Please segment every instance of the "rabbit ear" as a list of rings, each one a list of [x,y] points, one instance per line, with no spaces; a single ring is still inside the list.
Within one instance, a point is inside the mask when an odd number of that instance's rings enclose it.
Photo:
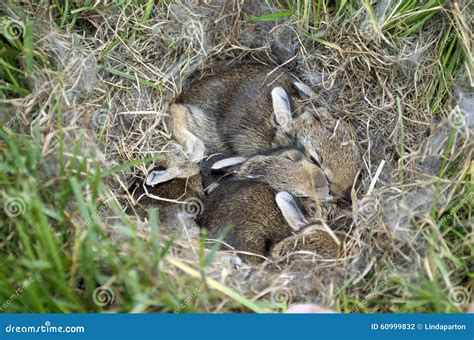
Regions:
[[[292,120],[291,99],[285,90],[281,87],[275,87],[271,92],[272,97],[273,111],[275,120],[277,124],[281,127],[285,129],[289,128]]]
[[[275,199],[277,204],[285,219],[290,226],[293,230],[298,231],[302,228],[308,224],[308,222],[299,206],[298,202],[294,199],[292,195],[287,192],[277,192]]]
[[[178,177],[181,173],[181,169],[180,169],[176,167],[171,167],[165,170],[155,170],[150,172],[146,179],[146,185],[152,186],[169,181]]]
[[[216,162],[211,166],[211,170],[221,170],[225,168],[228,168],[241,164],[246,161],[246,157],[230,157],[228,158],[222,159]]]
[[[306,97],[311,98],[315,96],[315,92],[307,85],[301,82],[297,81],[296,80],[293,84],[294,88],[297,90],[298,94],[302,97]]]

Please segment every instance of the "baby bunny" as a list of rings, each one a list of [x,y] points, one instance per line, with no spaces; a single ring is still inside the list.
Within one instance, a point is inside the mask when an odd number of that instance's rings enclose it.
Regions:
[[[253,179],[269,184],[275,191],[286,191],[297,197],[303,197],[315,200],[331,200],[332,198],[329,194],[329,186],[326,177],[320,168],[306,159],[304,153],[296,149],[282,148],[271,152],[265,155],[259,155],[248,158],[242,157],[232,157],[219,160],[211,165],[210,170],[212,173],[226,171],[227,176],[230,174],[232,178]],[[203,185],[209,187],[208,182]],[[218,182],[212,185],[219,185]]]
[[[283,70],[259,64],[239,64],[222,70],[215,74],[201,79],[192,84],[190,89],[179,97],[176,103],[170,106],[170,116],[172,133],[179,143],[185,146],[185,151],[193,162],[197,162],[206,155],[216,153],[224,153],[237,156],[250,157],[281,147],[303,146],[307,157],[320,166],[328,179],[331,191],[336,196],[349,199],[352,186],[361,163],[361,157],[351,126],[340,120],[336,120],[323,110],[317,110],[310,101],[315,95],[311,89]]]
[[[313,225],[306,228],[299,233],[283,240],[276,244],[272,251],[272,258],[278,258],[287,257],[299,252],[322,258],[338,258],[341,254],[342,245],[346,239],[346,235],[341,233],[333,233],[332,235],[321,227],[317,225]]]
[[[136,202],[127,206],[126,213],[133,211],[142,216],[148,216],[147,210],[152,207],[157,208],[160,221],[160,226],[164,229],[171,231],[177,231],[182,225],[189,226],[193,225],[194,216],[187,211],[190,204],[200,204],[200,199],[204,194],[202,186],[202,180],[199,167],[194,164],[188,164],[170,161],[169,157],[160,162],[149,174],[145,180],[141,178],[135,178],[128,190]]]
[[[208,231],[208,237],[215,239],[223,238],[226,244],[242,252],[241,256],[246,262],[254,264],[262,262],[264,256],[269,256],[274,245],[304,228],[309,224],[299,202],[287,192],[276,192],[269,184],[249,179],[237,179],[224,182],[211,192],[203,201],[204,210],[196,219],[197,224]],[[231,229],[225,236],[227,228]]]

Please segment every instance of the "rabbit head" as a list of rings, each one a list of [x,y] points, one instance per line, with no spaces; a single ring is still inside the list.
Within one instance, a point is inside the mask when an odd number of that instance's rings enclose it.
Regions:
[[[307,159],[304,153],[296,149],[286,148],[282,148],[271,152],[266,155],[259,155],[248,158],[242,157],[232,157],[223,159],[214,163],[210,169],[217,170],[228,169],[230,166],[234,168],[233,172],[236,177],[243,178],[254,179],[269,184],[275,191],[286,191],[297,197],[306,197],[316,200],[330,200],[329,189],[328,182],[324,173],[317,165]]]
[[[281,127],[285,132],[291,131],[298,143],[304,147],[307,157],[320,167],[328,181],[331,194],[349,201],[351,197],[351,190],[355,180],[361,164],[361,156],[352,127],[343,121],[334,119],[325,109],[316,109],[311,102],[302,100],[297,103],[296,112],[292,108],[292,97],[281,87],[277,87],[272,90],[273,108],[275,117],[282,116],[279,120],[284,123]],[[310,88],[299,82],[294,82],[294,86],[302,98],[309,98],[314,95]]]

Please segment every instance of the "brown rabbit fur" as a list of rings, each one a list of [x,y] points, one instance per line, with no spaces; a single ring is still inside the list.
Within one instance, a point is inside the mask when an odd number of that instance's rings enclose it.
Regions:
[[[264,153],[265,151],[279,146],[292,144],[293,138],[289,135],[273,128],[275,123],[271,120],[272,114],[272,99],[269,93],[274,86],[282,86],[291,90],[292,82],[296,80],[285,72],[279,70],[270,75],[266,75],[274,69],[260,64],[244,64],[218,71],[218,74],[201,79],[192,84],[191,88],[179,97],[177,103],[192,105],[186,109],[193,109],[192,114],[184,119],[184,125],[176,124],[178,130],[182,126],[187,126],[190,131],[202,140],[206,147],[209,154],[220,152],[225,152],[242,156],[251,156]],[[180,116],[171,112],[173,117]],[[294,89],[292,94],[296,94]]]
[[[186,214],[182,214],[186,200],[191,199],[202,198],[204,194],[202,186],[202,179],[198,169],[195,165],[187,168],[182,165],[179,171],[175,172],[175,168],[167,162],[161,162],[150,174],[147,179],[135,178],[128,190],[135,202],[132,204],[127,205],[125,212],[130,214],[133,210],[138,216],[144,217],[148,216],[148,209],[152,207],[157,208],[160,221],[160,226],[164,229],[170,231],[177,231],[181,226],[177,224],[183,221],[187,225],[192,220],[192,216],[186,216]],[[163,182],[150,183],[150,179],[154,173],[165,174],[166,178],[162,177]]]
[[[208,76],[193,83],[188,91],[182,94],[170,108],[171,128],[176,139],[185,146],[186,151],[195,162],[207,154],[219,152],[247,157],[264,153],[270,149],[303,145],[307,157],[319,164],[329,180],[331,191],[334,195],[349,199],[352,186],[361,163],[361,157],[351,126],[330,116],[325,110],[316,110],[308,99],[314,95],[311,89],[283,70],[259,64],[240,64],[217,71],[215,75]]]
[[[339,239],[339,245],[329,233],[321,228],[315,228],[311,226],[306,228],[300,233],[289,237],[276,244],[272,251],[272,257],[277,258],[289,256],[293,253],[300,252],[308,252],[321,258],[337,258],[341,256],[342,245],[346,239],[347,235],[340,233],[333,234]]]
[[[292,235],[308,224],[301,206],[286,192],[277,192],[267,184],[259,181],[238,179],[227,181],[221,184],[204,199],[204,209],[196,220],[198,225],[208,230],[208,237],[214,239],[223,238],[224,242],[236,250],[244,252],[241,256],[247,263],[256,264],[262,262],[265,256],[269,256],[273,247],[279,242]],[[227,227],[231,228],[227,235],[222,235]]]
[[[264,256],[268,256],[273,245],[287,237],[292,235],[294,231],[288,224],[275,202],[275,192],[268,184],[252,180],[231,180],[220,185],[204,199],[204,210],[198,217],[196,221],[199,226],[208,230],[208,238],[217,239],[221,237],[226,227],[231,226],[231,230],[224,238],[225,243],[237,250]],[[259,263],[263,261],[262,257],[243,254],[241,256],[247,263]]]
[[[327,202],[301,197],[300,201],[307,211],[308,215],[316,219],[324,220],[330,226],[332,230],[347,230],[351,225],[353,221],[352,214],[352,208],[350,203],[342,201],[331,201]]]

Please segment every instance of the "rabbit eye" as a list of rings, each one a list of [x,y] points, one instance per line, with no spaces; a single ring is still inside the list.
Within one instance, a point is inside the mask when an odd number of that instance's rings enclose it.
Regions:
[[[312,161],[313,162],[320,167],[322,167],[322,159],[318,154],[314,152],[310,152],[310,157]]]
[[[323,162],[322,158],[319,155],[313,147],[314,146],[308,146],[306,143],[307,149],[307,153],[310,156],[311,160],[319,166],[321,167]]]
[[[321,164],[319,160],[320,159],[314,158],[316,157],[311,156],[311,160],[319,166],[321,166]]]
[[[297,162],[303,159],[304,159],[304,155],[296,151],[290,151],[283,153],[282,156],[287,159],[293,162]]]

